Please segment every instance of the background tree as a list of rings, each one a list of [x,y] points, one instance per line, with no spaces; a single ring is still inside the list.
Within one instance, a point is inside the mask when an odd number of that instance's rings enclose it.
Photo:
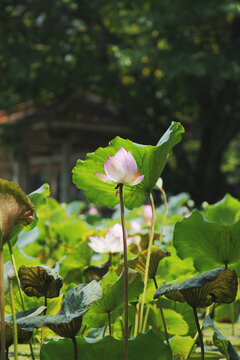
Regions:
[[[144,0],[137,1],[57,0],[36,2],[31,0],[3,0],[0,5],[0,29],[1,79],[0,88],[1,108],[9,108],[20,102],[30,100],[41,106],[47,102],[59,103],[71,93],[80,88],[92,91],[117,104],[121,110],[122,114],[136,130],[136,140],[140,139],[146,143],[155,144],[161,132],[165,130],[171,121],[180,121],[186,127],[186,134],[182,143],[176,147],[175,154],[169,164],[171,171],[166,173],[166,186],[168,191],[177,192],[185,190],[190,192],[194,199],[198,202],[205,200],[212,202],[217,200],[228,190],[239,194],[239,187],[230,188],[221,172],[222,169],[229,170],[226,166],[230,156],[236,159],[237,137],[240,131],[240,87],[239,83],[240,71],[240,8],[237,1],[229,0],[208,0],[198,1],[183,0],[179,2]],[[240,179],[229,177],[234,184]],[[240,166],[237,161],[230,171]]]

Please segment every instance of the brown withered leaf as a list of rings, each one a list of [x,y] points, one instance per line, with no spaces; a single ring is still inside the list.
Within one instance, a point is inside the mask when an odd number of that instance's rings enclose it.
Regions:
[[[164,257],[172,255],[168,252],[167,252],[160,250],[157,246],[153,245],[150,257],[150,261],[148,274],[148,278],[152,279],[155,277],[159,263]],[[147,254],[147,250],[144,250],[136,257],[130,260],[128,260],[128,267],[133,269],[137,271],[144,277],[146,265]],[[120,275],[123,269],[123,265],[120,265],[116,271],[117,274]]]
[[[19,269],[18,273],[22,288],[26,295],[31,296],[53,298],[59,296],[60,289],[63,284],[63,282],[59,274],[54,270],[45,265],[29,267],[29,266],[22,265]]]
[[[34,207],[25,195],[21,188],[17,184],[13,182],[7,181],[3,179],[0,179],[0,228],[2,235],[0,241],[0,249],[8,238],[13,229],[16,225],[20,225],[25,226],[31,223],[33,220]]]

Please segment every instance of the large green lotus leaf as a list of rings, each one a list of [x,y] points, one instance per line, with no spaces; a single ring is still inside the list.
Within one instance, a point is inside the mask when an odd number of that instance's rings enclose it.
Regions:
[[[68,337],[72,338],[77,334],[81,326],[82,320],[82,316],[88,311],[87,306],[91,305],[93,302],[98,300],[102,295],[101,286],[95,281],[93,281],[87,285],[82,284],[71,289],[66,296],[64,300],[61,308],[58,314],[54,315],[38,316],[22,318],[17,320],[17,324],[23,328],[29,327],[38,328],[48,326],[52,330],[59,335],[64,337]]]
[[[88,326],[93,327],[102,327],[108,324],[108,318],[110,312],[111,314],[111,319],[113,323],[117,317],[122,312],[122,308],[124,301],[124,277],[123,272],[118,278],[115,271],[110,271],[103,279],[101,284],[102,292],[102,298],[94,303],[90,308],[88,312],[85,317],[84,321]],[[139,296],[143,290],[143,283],[141,277],[139,273],[129,268],[128,273],[128,303],[138,301]]]
[[[188,325],[188,331],[186,335],[191,336],[189,337],[194,337],[196,333],[196,324],[194,314],[191,307],[185,302],[184,303],[172,301],[166,298],[162,298],[161,301],[163,311],[165,311],[165,309],[171,309],[182,315],[183,319],[185,320]]]
[[[240,314],[240,301],[238,300],[231,304],[221,304],[216,307],[214,311],[214,317],[215,321],[220,322],[226,323],[237,322],[238,319]]]
[[[223,267],[208,271],[202,274],[186,280],[178,284],[165,284],[159,287],[154,295],[154,298],[158,298],[159,296],[163,295],[172,300],[182,302],[186,301],[191,306],[195,308],[198,307],[206,307],[210,305],[214,302],[219,303],[230,303],[234,301],[237,293],[237,287],[238,285],[237,276],[234,270],[230,270]]]
[[[159,277],[165,280],[165,282],[170,282],[174,280],[178,279],[178,282],[185,280],[185,279],[195,275],[196,274],[196,270],[193,265],[193,262],[191,258],[186,258],[183,260],[177,256],[176,251],[176,249],[172,246],[171,246],[166,249],[171,253],[171,256],[165,258],[165,259],[158,268],[157,275],[158,273]]]
[[[22,289],[29,296],[44,297],[49,298],[58,297],[61,288],[63,284],[63,282],[60,276],[56,271],[57,270],[52,269],[47,266],[43,265],[39,265],[31,267],[23,265],[19,268],[18,273]]]
[[[20,187],[16,183],[0,179],[0,227],[1,231],[0,242],[0,249],[6,241],[10,241],[12,234],[16,232],[21,230],[22,226],[26,226],[33,221],[34,207],[25,195]]]
[[[233,224],[239,219],[240,215],[240,201],[228,194],[226,194],[224,198],[220,201],[215,204],[211,205],[208,205],[204,210],[204,216],[207,220],[224,225],[231,225]]]
[[[170,339],[170,345],[174,357],[181,358],[187,356],[189,352],[195,341],[192,337],[188,336],[186,337],[182,337],[178,335],[177,335]]]
[[[89,201],[99,206],[106,206],[111,208],[119,203],[119,198],[116,194],[116,185],[103,182],[96,177],[95,172],[104,173],[104,164],[108,156],[113,156],[122,147],[131,152],[137,163],[138,169],[144,176],[144,180],[139,184],[135,186],[124,186],[124,204],[129,210],[139,206],[144,203],[145,198],[145,194],[152,190],[163,170],[170,152],[175,145],[181,140],[181,134],[184,130],[180,123],[172,123],[160,140],[157,146],[144,145],[136,144],[129,140],[125,140],[119,137],[111,141],[108,147],[104,148],[99,148],[93,153],[87,154],[86,161],[78,160],[76,166],[73,170],[73,182],[78,188],[83,190]]]
[[[124,340],[117,340],[109,336],[107,336],[100,340],[97,340],[80,337],[76,337],[79,353],[82,360],[93,360],[97,359],[106,360],[122,360],[124,357]],[[139,334],[136,338],[130,339],[128,343],[129,347],[129,353],[128,360],[172,360],[172,353],[170,347],[160,340],[154,332],[150,331],[144,334]],[[74,358],[73,345],[70,339],[63,339],[65,340],[51,341],[41,347],[40,360],[59,360],[72,359]]]
[[[203,327],[206,328],[211,327],[214,332],[213,336],[213,340],[214,344],[222,354],[226,356],[228,360],[240,360],[240,357],[237,352],[232,345],[230,341],[226,339],[216,327],[214,322],[210,316],[209,315],[204,319],[203,323]]]
[[[92,254],[93,254],[93,250],[88,246],[88,240],[84,241],[80,241],[73,249],[70,254],[66,255],[66,256],[60,263],[60,273],[66,283],[76,282],[76,283],[81,281],[82,277],[82,273],[85,268],[89,266]]]
[[[148,276],[149,279],[153,279],[156,275],[159,262],[164,258],[171,255],[169,252],[167,252],[160,250],[157,246],[153,245],[151,251]],[[132,259],[128,260],[128,267],[137,271],[144,277],[145,273],[146,266],[146,262],[148,250],[145,250],[142,252],[136,257]],[[117,274],[120,274],[123,268],[123,264],[116,270]]]
[[[197,210],[188,218],[186,218],[182,221],[177,223],[174,230],[173,243],[177,251],[177,255],[181,258],[192,257],[195,267],[200,271],[207,270],[220,265],[226,265],[235,263],[240,260],[240,218],[234,225],[223,225],[207,221]]]
[[[163,309],[164,317],[166,322],[168,335],[169,334],[174,335],[186,335],[188,332],[188,325],[186,321],[184,320],[182,315],[173,310],[169,309]],[[149,317],[148,323],[152,326],[154,330],[158,333],[159,331],[164,332],[164,327],[161,316],[160,309],[153,306],[151,305],[147,305],[150,306]]]

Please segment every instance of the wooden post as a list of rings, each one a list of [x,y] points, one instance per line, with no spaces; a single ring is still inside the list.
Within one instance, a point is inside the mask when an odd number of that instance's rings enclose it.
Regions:
[[[67,140],[63,142],[61,152],[61,162],[60,183],[60,202],[68,202],[69,200],[69,194],[71,182],[70,183],[71,178],[70,163],[71,159],[70,144],[71,143]]]

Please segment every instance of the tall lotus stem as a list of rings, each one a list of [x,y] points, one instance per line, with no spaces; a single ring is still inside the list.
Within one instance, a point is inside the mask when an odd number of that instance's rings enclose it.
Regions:
[[[169,339],[167,329],[165,318],[163,312],[161,301],[160,296],[158,299],[159,307],[163,323],[165,335],[167,343],[169,344]],[[158,289],[158,287],[157,282],[155,277],[153,278],[156,290]]]
[[[120,203],[121,213],[121,219],[123,235],[123,239],[124,259],[124,359],[127,360],[128,358],[128,273],[127,252],[127,241],[126,230],[124,212],[123,191],[123,184],[119,184],[118,186],[119,190]]]
[[[199,339],[201,350],[201,360],[204,360],[204,348],[203,337],[202,333],[198,319],[197,311],[195,307],[193,307],[193,309],[196,325],[198,333]]]
[[[151,229],[150,227],[149,241],[148,250],[147,254],[145,271],[144,278],[144,286],[140,311],[139,329],[140,333],[142,331],[143,317],[144,308],[145,298],[146,293],[148,276],[150,260],[151,253],[154,235],[154,226],[156,218],[154,202],[153,198],[151,193],[149,193],[150,203],[151,201],[152,212]]]
[[[13,290],[13,278],[15,274],[13,269],[10,269],[8,273],[9,289],[10,302],[11,306],[13,323],[13,335],[14,353],[14,359],[17,360],[18,356],[18,335],[16,317],[15,308]]]
[[[8,241],[8,245],[11,258],[12,265],[14,270],[17,281],[17,284],[20,297],[22,305],[23,312],[24,310],[25,312],[25,307],[24,303],[23,294],[20,283],[20,279],[19,278],[17,269],[14,255],[12,249],[12,247],[10,241]]]
[[[76,340],[76,337],[75,336],[71,338],[72,342],[73,342],[74,350],[74,360],[79,360],[78,352],[78,348]]]
[[[20,280],[19,278],[16,264],[15,259],[12,248],[10,241],[8,241],[8,245],[11,259],[12,264],[15,274],[17,280],[17,284],[20,297],[22,305],[23,312],[24,310],[25,312],[25,306],[24,302],[23,293],[21,287]],[[35,360],[31,339],[29,339],[29,345],[32,358],[32,360]]]
[[[47,297],[45,296],[44,300],[44,304],[45,308],[43,314],[45,317],[47,310]],[[44,331],[45,327],[42,327],[41,340],[41,345],[43,344],[44,340]]]
[[[6,360],[6,331],[5,326],[4,307],[4,262],[3,251],[3,247],[1,247],[0,254],[0,304],[1,324],[1,360]]]
[[[168,207],[166,194],[163,188],[161,187],[159,187],[160,192],[161,192],[164,205],[165,210],[164,211],[163,217],[161,225],[161,230],[159,240],[159,249],[161,246],[162,239],[163,237],[163,233],[164,225],[165,225],[168,213]]]
[[[108,316],[109,326],[109,335],[112,336],[111,325],[111,314],[112,313],[108,312]]]

